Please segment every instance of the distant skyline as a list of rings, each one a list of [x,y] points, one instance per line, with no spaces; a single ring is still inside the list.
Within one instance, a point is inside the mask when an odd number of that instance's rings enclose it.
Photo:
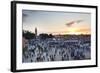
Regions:
[[[37,30],[38,34],[43,33],[54,34],[52,35],[59,34],[91,34],[91,14],[89,13],[85,13],[69,12],[62,12],[50,11],[46,11],[30,10],[22,10],[22,18],[23,30],[27,30],[32,32],[35,33],[35,28],[37,28],[38,32]]]

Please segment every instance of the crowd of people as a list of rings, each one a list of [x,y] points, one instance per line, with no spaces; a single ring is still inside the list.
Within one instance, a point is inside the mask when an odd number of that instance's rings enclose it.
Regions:
[[[56,38],[52,38],[44,40],[38,39],[34,39],[28,40],[27,45],[22,49],[27,49],[23,52],[22,59],[23,63],[34,62],[40,62],[55,61],[61,61],[76,60],[83,60],[90,59],[91,57],[91,50],[90,45],[91,47],[90,40],[90,39],[87,40],[86,36],[85,38],[83,37],[84,40],[80,39],[76,39],[76,38],[74,39],[70,38],[72,39],[68,39],[60,38],[61,39]],[[86,37],[86,41],[85,39]]]

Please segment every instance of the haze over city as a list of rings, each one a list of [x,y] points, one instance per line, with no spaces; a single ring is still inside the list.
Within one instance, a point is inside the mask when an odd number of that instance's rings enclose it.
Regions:
[[[22,20],[23,26],[23,30],[27,30],[33,32],[33,34],[36,27],[38,30],[38,34],[43,33],[54,34],[52,35],[61,34],[91,34],[91,14],[89,13],[85,13],[69,12],[64,12],[48,11],[44,11],[28,10],[23,10],[22,13],[23,22]]]

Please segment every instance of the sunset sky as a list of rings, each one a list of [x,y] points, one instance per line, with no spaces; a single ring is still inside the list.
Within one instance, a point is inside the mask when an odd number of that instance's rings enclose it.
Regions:
[[[50,33],[55,35],[56,34],[91,34],[91,14],[89,13],[85,13],[69,12],[62,12],[58,11],[60,12],[52,11],[43,11],[27,10],[23,10],[22,13],[22,18],[23,30],[27,30],[32,32],[34,33],[36,27],[38,31],[38,34],[42,33],[46,33],[50,34]]]

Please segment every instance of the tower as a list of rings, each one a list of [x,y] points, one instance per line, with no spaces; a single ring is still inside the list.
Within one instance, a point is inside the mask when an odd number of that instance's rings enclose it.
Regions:
[[[35,37],[37,37],[37,28],[35,26]]]

